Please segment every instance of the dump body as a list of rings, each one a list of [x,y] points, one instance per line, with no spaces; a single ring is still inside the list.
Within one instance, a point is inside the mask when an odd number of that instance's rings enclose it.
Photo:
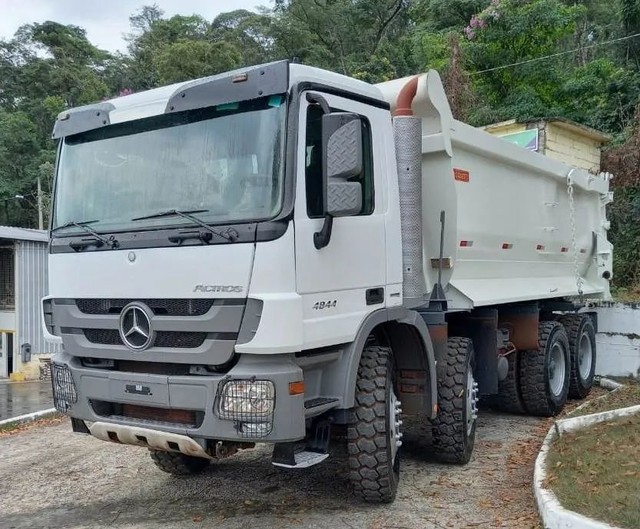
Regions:
[[[431,290],[437,278],[441,230],[440,213],[445,212],[442,282],[452,310],[524,301],[577,296],[580,290],[588,297],[607,298],[612,270],[611,246],[607,239],[606,205],[611,201],[608,174],[594,175],[514,145],[454,119],[438,74],[432,71],[420,77],[418,89],[413,105],[414,114],[422,118],[422,151],[423,257],[427,291]],[[406,78],[378,85],[387,101],[393,106]]]

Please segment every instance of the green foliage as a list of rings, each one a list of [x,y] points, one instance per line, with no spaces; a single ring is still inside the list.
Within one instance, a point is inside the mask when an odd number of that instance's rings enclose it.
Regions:
[[[36,221],[35,203],[36,179],[42,180],[45,197],[49,196],[56,148],[49,136],[54,119],[63,109],[166,84],[209,75],[241,66],[288,58],[342,73],[373,83],[413,74],[433,68],[441,73],[455,117],[479,125],[512,118],[526,120],[552,116],[569,118],[612,134],[621,145],[604,158],[625,179],[611,210],[612,227],[610,235],[615,245],[615,282],[620,288],[640,283],[640,231],[637,227],[640,213],[637,107],[640,103],[640,37],[613,43],[607,41],[640,33],[640,0],[274,0],[272,9],[228,11],[209,21],[198,15],[168,17],[155,5],[144,6],[131,16],[126,52],[109,54],[90,43],[83,28],[48,21],[21,26],[12,38],[0,42],[0,222],[33,226]],[[15,195],[24,195],[26,200],[14,200]]]

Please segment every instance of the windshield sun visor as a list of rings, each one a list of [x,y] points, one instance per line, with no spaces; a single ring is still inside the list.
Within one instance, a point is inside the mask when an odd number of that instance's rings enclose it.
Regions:
[[[182,87],[173,94],[168,101],[165,113],[178,112],[255,99],[287,92],[289,81],[289,68],[288,61],[279,61],[264,65],[239,70],[194,81]]]
[[[58,116],[53,128],[52,139],[58,139],[67,136],[84,132],[110,125],[109,113],[116,107],[111,103],[107,102],[103,102],[63,111]]]

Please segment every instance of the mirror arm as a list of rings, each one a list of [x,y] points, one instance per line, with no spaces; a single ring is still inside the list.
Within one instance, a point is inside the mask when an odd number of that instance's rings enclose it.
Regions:
[[[314,245],[317,250],[319,250],[325,247],[329,244],[331,238],[333,221],[333,216],[327,213],[325,213],[323,225],[319,232],[315,232],[313,237],[314,241]],[[321,108],[324,114],[330,114],[331,110],[329,105],[325,98],[318,94],[307,91],[306,98],[309,103],[319,105]]]
[[[331,238],[333,222],[333,216],[327,213],[324,218],[324,222],[322,227],[320,231],[314,233],[314,244],[316,249],[319,250],[325,247],[329,244]]]

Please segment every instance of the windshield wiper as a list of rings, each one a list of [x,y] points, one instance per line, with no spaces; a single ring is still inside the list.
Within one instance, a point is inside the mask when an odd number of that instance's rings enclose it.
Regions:
[[[131,219],[133,221],[137,221],[151,219],[174,216],[179,216],[189,220],[207,230],[212,234],[232,242],[237,239],[238,233],[234,230],[230,229],[223,233],[218,231],[193,215],[197,213],[205,213],[209,211],[208,209],[193,210],[183,211],[175,209],[169,210]],[[208,242],[207,238],[199,237],[204,242]],[[181,240],[181,237],[177,237],[172,239]]]
[[[113,249],[118,247],[119,243],[114,236],[105,237],[88,226],[90,224],[97,222],[99,220],[91,220],[87,221],[70,221],[54,228],[50,231],[53,233],[59,230],[70,227],[78,227],[94,237],[90,244],[72,242],[69,245],[76,251],[80,250],[90,245],[95,245],[96,247],[100,247],[106,245]]]

